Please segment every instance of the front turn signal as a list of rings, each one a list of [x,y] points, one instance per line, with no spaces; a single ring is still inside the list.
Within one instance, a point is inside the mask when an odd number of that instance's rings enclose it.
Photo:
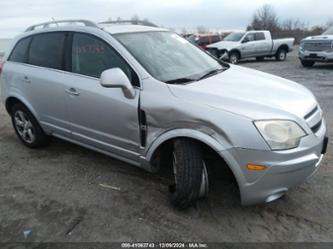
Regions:
[[[248,170],[259,171],[267,170],[266,169],[267,167],[265,166],[252,164],[248,164],[247,167]]]

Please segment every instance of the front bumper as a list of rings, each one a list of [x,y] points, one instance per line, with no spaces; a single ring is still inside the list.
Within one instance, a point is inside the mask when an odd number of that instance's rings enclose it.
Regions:
[[[299,50],[299,59],[304,61],[308,61],[325,62],[333,62],[333,52],[321,51],[323,52],[315,52],[309,51]]]
[[[326,126],[324,124],[319,135],[311,134],[302,139],[299,147],[291,150],[281,151],[264,151],[236,148],[228,149],[229,158],[232,165],[232,169],[237,179],[243,205],[248,205],[260,203],[265,203],[273,201],[284,195],[289,189],[300,184],[314,175],[318,171],[319,167],[327,148],[328,140],[326,136]],[[253,164],[267,166],[266,170],[262,171],[252,171],[247,169],[247,164]]]

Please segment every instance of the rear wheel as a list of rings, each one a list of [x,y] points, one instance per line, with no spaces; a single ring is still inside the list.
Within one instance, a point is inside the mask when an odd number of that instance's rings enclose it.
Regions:
[[[11,110],[11,114],[12,122],[14,128],[17,135],[24,145],[31,148],[38,148],[43,147],[47,145],[49,141],[49,137],[45,134],[40,126],[37,121],[28,109],[24,105],[17,103],[19,104],[15,104]]]
[[[303,67],[309,68],[313,66],[314,66],[315,62],[313,61],[309,61],[301,60],[301,65],[302,63]]]
[[[177,139],[174,144],[174,148],[172,156],[173,158],[173,172],[175,184],[170,188],[171,192],[172,192],[171,201],[174,207],[181,209],[185,209],[195,204],[198,199],[207,195],[208,191],[208,175],[205,163],[204,162],[200,145],[196,142],[192,140],[188,139]]]
[[[287,52],[284,48],[280,48],[282,49],[279,49],[276,55],[276,60],[279,61],[285,61],[287,56]]]

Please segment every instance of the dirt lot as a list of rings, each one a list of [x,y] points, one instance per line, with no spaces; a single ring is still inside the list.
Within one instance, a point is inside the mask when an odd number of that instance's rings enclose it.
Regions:
[[[155,176],[116,160],[62,141],[55,139],[48,148],[41,150],[30,150],[24,147],[15,136],[8,116],[1,106],[0,111],[0,241],[100,241],[208,241],[212,242],[227,241],[294,241],[333,241],[333,147],[331,141],[327,156],[318,174],[312,179],[291,191],[282,199],[271,204],[246,207],[240,205],[236,187],[228,178],[221,177],[221,184],[213,190],[209,199],[199,203],[197,207],[185,212],[176,211],[169,206],[167,186],[160,176]],[[312,69],[302,69],[295,52],[284,62],[267,61],[258,63],[253,61],[245,62],[240,65],[257,69],[296,81],[311,89],[318,99],[326,114],[329,130],[332,135],[333,129],[333,65],[320,65]],[[120,188],[120,190],[102,187],[98,184],[106,184]],[[31,234],[26,239],[22,233],[27,230],[32,230]]]

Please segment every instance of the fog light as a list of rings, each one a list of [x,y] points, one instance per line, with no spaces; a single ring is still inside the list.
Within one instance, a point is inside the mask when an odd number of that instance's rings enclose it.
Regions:
[[[248,170],[261,171],[266,170],[267,167],[265,166],[252,164],[248,164],[247,167]]]

